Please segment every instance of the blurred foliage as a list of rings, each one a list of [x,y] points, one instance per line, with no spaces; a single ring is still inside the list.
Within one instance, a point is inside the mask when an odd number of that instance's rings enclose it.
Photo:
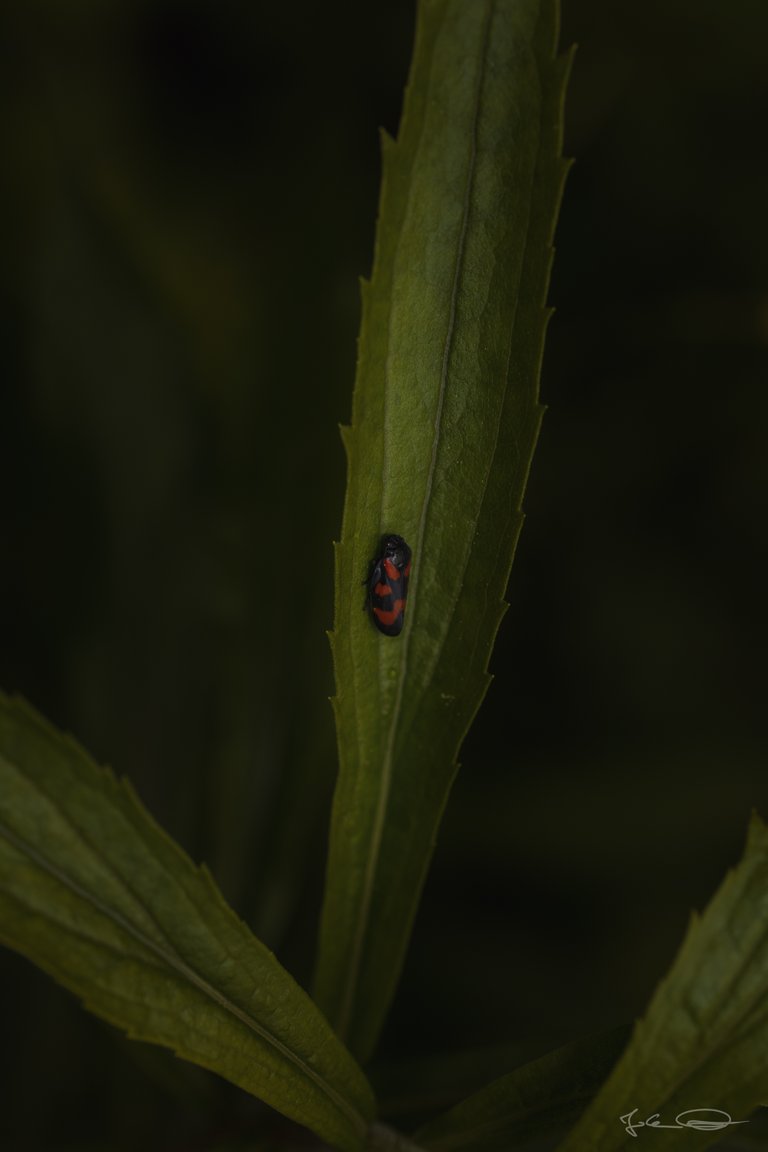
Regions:
[[[3,483],[1,679],[135,783],[147,806],[196,859],[205,858],[234,905],[301,981],[311,966],[335,756],[330,708],[331,540],[339,535],[345,463],[335,424],[348,419],[359,312],[357,274],[369,272],[379,173],[377,126],[395,131],[411,45],[414,4],[252,5],[242,3],[14,0],[0,14],[3,258],[0,279]],[[389,1054],[513,1041],[525,1057],[640,1014],[683,934],[690,906],[701,907],[740,852],[751,806],[768,815],[764,710],[764,526],[768,517],[768,268],[766,123],[768,8],[758,0],[613,4],[606,0],[565,0],[562,43],[579,42],[567,106],[566,153],[576,157],[561,214],[542,396],[550,405],[529,485],[526,520],[493,666],[496,679],[466,746],[385,1044]],[[3,1099],[0,1146],[14,1149],[87,1146],[205,1147],[253,1124],[259,1105],[162,1055],[120,1039],[16,956],[2,955]]]

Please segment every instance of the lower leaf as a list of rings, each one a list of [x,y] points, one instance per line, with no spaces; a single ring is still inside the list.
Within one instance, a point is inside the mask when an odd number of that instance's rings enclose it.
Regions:
[[[0,695],[0,940],[25,955],[84,1000],[89,1009],[139,1039],[167,1046],[184,1058],[211,1069],[317,1133],[336,1147],[355,1152],[363,1147],[374,1106],[367,1080],[312,1001],[226,904],[208,871],[195,865],[147,813],[128,784],[95,765],[75,742],[57,733],[28,706]]]

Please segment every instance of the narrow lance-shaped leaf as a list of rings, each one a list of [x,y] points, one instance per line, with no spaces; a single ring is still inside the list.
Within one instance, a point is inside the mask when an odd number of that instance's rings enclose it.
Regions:
[[[566,1131],[582,1113],[598,1091],[619,1056],[626,1041],[628,1029],[621,1027],[601,1036],[585,1038],[528,1063],[497,1079],[420,1128],[413,1139],[428,1152],[508,1152],[512,1149],[525,1149],[529,1140],[538,1149],[545,1139]]]
[[[694,916],[683,944],[670,972],[655,993],[645,1018],[637,1025],[629,1045],[598,1096],[562,1144],[559,1152],[616,1152],[627,1148],[628,1136],[645,1136],[656,1152],[695,1152],[726,1136],[750,1143],[749,1112],[768,1103],[768,828],[756,817],[751,824],[745,855],[737,868],[728,875],[702,916]]]
[[[226,904],[206,869],[199,869],[151,819],[127,784],[95,765],[73,741],[59,735],[27,706],[0,696],[0,940],[23,953],[83,999],[88,1008],[138,1039],[169,1046],[180,1056],[215,1071],[343,1149],[353,1152],[363,1146],[374,1103],[366,1079],[310,999]]]
[[[337,688],[335,702],[340,768],[334,806],[316,985],[319,1002],[356,1054],[366,1058],[375,1042],[398,977],[438,826],[456,768],[457,751],[487,688],[489,653],[505,607],[503,597],[522,520],[521,503],[542,412],[537,399],[553,231],[566,168],[561,158],[561,110],[568,60],[556,58],[557,4],[550,0],[421,0],[414,56],[397,144],[384,139],[384,174],[372,281],[363,287],[363,314],[352,424],[345,432],[348,484],[341,542],[336,551],[336,619],[332,640]],[[383,533],[402,535],[414,551],[404,632],[397,638],[380,635],[363,611],[362,583]]]

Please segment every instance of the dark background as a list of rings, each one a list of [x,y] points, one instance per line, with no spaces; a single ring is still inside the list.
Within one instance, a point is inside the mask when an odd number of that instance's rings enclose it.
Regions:
[[[332,625],[332,539],[339,534],[345,468],[336,424],[349,418],[359,310],[357,276],[369,272],[379,177],[378,125],[396,131],[412,40],[414,4],[294,3],[15,0],[0,15],[1,56],[0,464],[3,468],[1,679],[135,784],[150,809],[197,859],[206,858],[228,897],[301,981],[309,981],[334,765],[330,662],[324,630]],[[491,665],[496,678],[465,749],[381,1058],[504,1043],[522,1058],[639,1016],[680,942],[691,908],[701,908],[742,849],[750,809],[768,812],[765,760],[765,530],[768,507],[768,232],[764,224],[768,190],[768,8],[762,0],[565,1],[562,45],[579,42],[567,106],[566,153],[575,156],[559,225],[542,393],[549,407],[532,474],[507,615]],[[2,1148],[200,1148],[259,1129],[260,1105],[163,1053],[127,1042],[15,955],[0,956],[3,1055],[0,1138]]]

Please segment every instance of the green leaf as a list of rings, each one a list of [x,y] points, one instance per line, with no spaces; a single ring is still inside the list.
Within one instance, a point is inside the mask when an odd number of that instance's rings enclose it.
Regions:
[[[58,734],[28,706],[0,695],[0,940],[24,954],[83,999],[89,1009],[137,1038],[170,1047],[180,1056],[215,1071],[348,1152],[362,1148],[374,1105],[366,1079],[310,999],[225,903],[207,870],[197,867],[148,815],[128,785],[94,764],[73,741]]]
[[[699,1109],[717,1109],[741,1123],[756,1106],[768,1104],[768,829],[755,817],[751,825],[745,854],[737,869],[728,875],[701,918],[695,915],[672,969],[656,991],[644,1020],[638,1023],[626,1051],[592,1105],[560,1147],[560,1152],[607,1152],[627,1146],[629,1118],[636,1127],[635,1135],[646,1135],[643,1124],[654,1117],[663,1127],[646,1133],[654,1152],[698,1150],[725,1136],[749,1136],[749,1124],[709,1131],[676,1126],[676,1118],[689,1110],[697,1110],[680,1120],[724,1122],[725,1116]]]
[[[496,1080],[418,1130],[413,1139],[425,1149],[444,1152],[508,1152],[511,1148],[524,1149],[529,1138],[539,1147],[543,1136],[565,1130],[581,1113],[595,1095],[620,1054],[627,1037],[627,1028],[620,1028],[600,1037],[591,1037],[566,1046],[520,1067]]]
[[[541,417],[538,395],[553,228],[567,166],[561,158],[561,110],[569,60],[554,58],[558,16],[556,0],[421,0],[414,56],[397,145],[384,139],[384,174],[372,281],[363,287],[363,313],[352,427],[344,430],[349,475],[341,542],[336,548],[336,616],[332,639],[337,689],[335,701],[340,767],[334,807],[316,983],[318,1001],[354,1052],[366,1058],[374,1045],[397,981],[440,820],[455,772],[458,749],[487,689],[489,652],[506,606],[503,599],[522,518],[521,503]],[[414,551],[405,629],[397,639],[379,635],[363,610],[363,582],[384,532],[403,535]]]

